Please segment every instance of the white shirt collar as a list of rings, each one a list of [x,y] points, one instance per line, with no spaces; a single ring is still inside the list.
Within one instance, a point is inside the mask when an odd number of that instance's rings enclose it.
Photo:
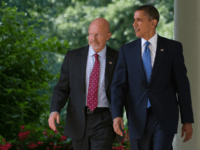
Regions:
[[[107,46],[106,46],[98,53],[97,53],[100,57],[105,58],[106,56],[106,52]],[[96,53],[90,45],[89,47],[89,52],[88,56],[91,57]]]
[[[154,48],[155,47],[157,46],[157,42],[158,36],[156,32],[155,35],[148,40]],[[141,38],[142,40],[142,46],[144,46],[146,41],[145,39]]]

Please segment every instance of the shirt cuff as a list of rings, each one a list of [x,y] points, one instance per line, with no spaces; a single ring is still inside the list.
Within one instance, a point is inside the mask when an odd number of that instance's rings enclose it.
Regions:
[[[58,111],[54,111],[52,112],[51,112],[49,116],[53,113],[56,112],[60,113]]]

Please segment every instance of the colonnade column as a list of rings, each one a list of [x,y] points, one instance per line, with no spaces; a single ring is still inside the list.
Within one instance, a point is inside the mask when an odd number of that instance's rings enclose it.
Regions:
[[[188,72],[187,74],[189,78],[191,90],[192,102],[194,116],[194,120],[193,129],[194,129],[192,139],[189,141],[185,143],[182,142],[184,138],[181,138],[182,125],[180,122],[180,118],[179,120],[178,133],[175,137],[173,144],[174,150],[200,150],[200,0],[174,0],[174,39],[181,42],[183,45],[183,52],[185,60],[185,62]]]

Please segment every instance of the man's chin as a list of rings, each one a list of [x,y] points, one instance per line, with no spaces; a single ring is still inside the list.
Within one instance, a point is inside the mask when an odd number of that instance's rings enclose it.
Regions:
[[[140,34],[138,33],[136,33],[136,37],[141,38]]]
[[[100,49],[100,47],[99,46],[95,46],[89,45],[94,49]]]

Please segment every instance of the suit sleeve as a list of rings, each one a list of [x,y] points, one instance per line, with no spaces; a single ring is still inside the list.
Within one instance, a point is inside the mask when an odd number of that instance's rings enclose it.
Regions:
[[[173,69],[175,79],[176,89],[178,96],[178,101],[180,109],[181,118],[181,122],[184,123],[192,123],[194,122],[193,115],[192,105],[191,101],[191,97],[189,81],[187,75],[187,70],[184,63],[183,51],[182,44],[178,42],[176,48],[174,52]]]
[[[113,115],[113,119],[117,117],[122,117],[123,115],[123,107],[125,104],[126,99],[128,91],[127,76],[127,67],[123,51],[122,47],[119,52],[119,57],[115,70],[113,77],[111,88],[111,107]]]
[[[51,103],[50,112],[56,111],[60,113],[61,110],[65,105],[67,101],[69,94],[70,90],[69,83],[69,65],[68,58],[69,53],[67,53],[64,59],[63,63],[61,67],[60,78],[58,82],[54,88],[53,93],[52,99]]]

